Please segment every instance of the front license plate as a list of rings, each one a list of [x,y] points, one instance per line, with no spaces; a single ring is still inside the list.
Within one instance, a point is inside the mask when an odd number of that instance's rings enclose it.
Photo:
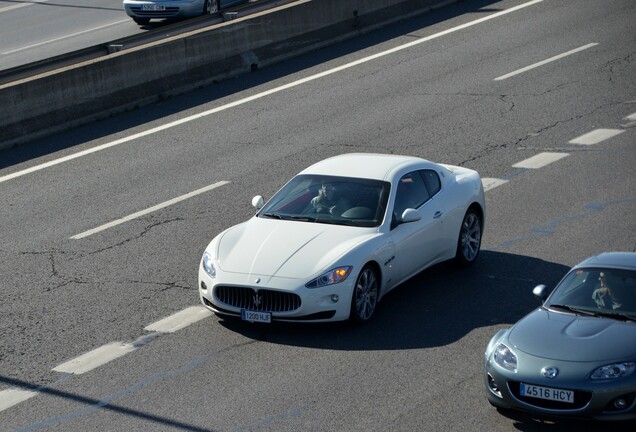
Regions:
[[[163,11],[165,10],[165,6],[163,5],[156,5],[148,4],[144,4],[140,6],[143,11]]]
[[[520,390],[521,396],[531,397],[541,399],[570,403],[574,403],[574,392],[569,390],[556,389],[552,388],[538,386],[521,383]]]
[[[249,311],[242,308],[241,313],[242,320],[253,322],[271,323],[271,313],[267,312]]]

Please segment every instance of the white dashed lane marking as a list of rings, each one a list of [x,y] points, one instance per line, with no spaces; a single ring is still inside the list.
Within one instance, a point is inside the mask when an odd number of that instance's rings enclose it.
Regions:
[[[87,372],[125,355],[137,349],[137,345],[133,343],[114,342],[98,348],[53,368],[52,371],[75,374],[82,374]],[[166,333],[173,333],[213,314],[203,306],[199,305],[189,307],[168,317],[147,326],[144,330]]]
[[[76,358],[60,365],[52,369],[52,371],[75,374],[83,374],[137,349],[132,344],[128,343],[114,342],[103,346],[91,351]]]
[[[626,120],[635,121],[636,121],[636,113],[632,113],[634,114],[631,114],[625,118]]]
[[[8,389],[6,390],[0,391],[0,412],[4,410],[22,402],[38,394],[38,392],[26,390],[16,389]]]
[[[194,191],[149,208],[95,228],[70,237],[70,238],[75,240],[84,238],[94,234],[124,223],[161,209],[177,203],[229,183],[229,181],[221,181],[216,183]]]
[[[172,333],[188,326],[193,323],[212,315],[212,312],[202,306],[192,306],[147,326],[144,330],[165,333]]]
[[[587,49],[592,47],[598,45],[598,43],[591,43],[586,45],[552,57],[548,59],[539,62],[509,73],[496,78],[495,77],[495,81],[500,81],[533,69],[571,55]]]
[[[569,141],[569,143],[573,144],[584,145],[594,145],[611,138],[624,132],[624,130],[614,129],[597,129],[595,130]]]
[[[555,153],[545,152],[536,155],[532,157],[512,165],[514,168],[535,169],[541,168],[559,160],[568,156],[568,153]]]
[[[495,178],[482,178],[482,184],[484,188],[484,192],[495,188],[504,184],[508,182],[508,180],[499,179]]]

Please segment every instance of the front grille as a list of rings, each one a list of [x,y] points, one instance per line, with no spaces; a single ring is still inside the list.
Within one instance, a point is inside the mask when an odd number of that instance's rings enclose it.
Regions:
[[[131,10],[135,13],[136,16],[142,16],[151,18],[154,17],[164,17],[177,15],[179,12],[179,7],[166,7],[165,10],[157,11],[152,11],[142,10],[140,6],[131,6]]]
[[[219,302],[229,306],[255,311],[282,312],[290,312],[299,308],[301,304],[301,299],[297,294],[263,289],[257,291],[251,288],[246,287],[228,286],[217,286],[214,291],[215,298]]]
[[[576,410],[585,407],[590,401],[592,396],[592,392],[574,390],[574,402],[570,403],[547,400],[529,397],[520,395],[520,383],[515,381],[509,381],[508,384],[509,389],[515,398],[529,405],[530,405],[545,409],[558,410]]]

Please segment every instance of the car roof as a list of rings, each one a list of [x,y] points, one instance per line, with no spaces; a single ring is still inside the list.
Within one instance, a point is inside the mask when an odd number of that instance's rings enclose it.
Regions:
[[[625,269],[636,270],[636,252],[605,252],[589,258],[576,265],[575,268],[586,267],[601,267]]]
[[[340,155],[325,159],[312,165],[301,172],[300,174],[316,174],[373,179],[384,180],[390,180],[393,174],[397,171],[410,167],[414,169],[437,166],[435,163],[418,157],[386,154],[362,153],[349,153]]]

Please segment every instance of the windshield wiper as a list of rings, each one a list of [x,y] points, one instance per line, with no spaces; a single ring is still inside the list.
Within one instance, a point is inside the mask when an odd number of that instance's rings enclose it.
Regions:
[[[595,311],[594,315],[602,317],[612,318],[614,319],[628,321],[632,321],[636,322],[636,316],[631,315],[626,313],[614,311]]]
[[[636,316],[622,312],[582,309],[574,307],[568,305],[552,304],[547,307],[566,310],[574,313],[579,314],[590,316],[601,317],[613,318],[618,320],[631,321],[636,322]]]
[[[267,212],[269,213],[264,213],[259,216],[276,219],[283,220],[288,220],[308,222],[316,222],[316,217],[301,216],[289,215],[284,215],[279,213],[273,212]]]
[[[550,304],[550,305],[546,307],[553,308],[561,309],[578,314],[586,315],[590,316],[594,316],[597,314],[594,312],[586,309],[582,309],[575,307],[567,305],[555,304]]]
[[[317,218],[318,217],[300,216],[289,216],[289,219],[296,221],[312,222],[316,222]]]

